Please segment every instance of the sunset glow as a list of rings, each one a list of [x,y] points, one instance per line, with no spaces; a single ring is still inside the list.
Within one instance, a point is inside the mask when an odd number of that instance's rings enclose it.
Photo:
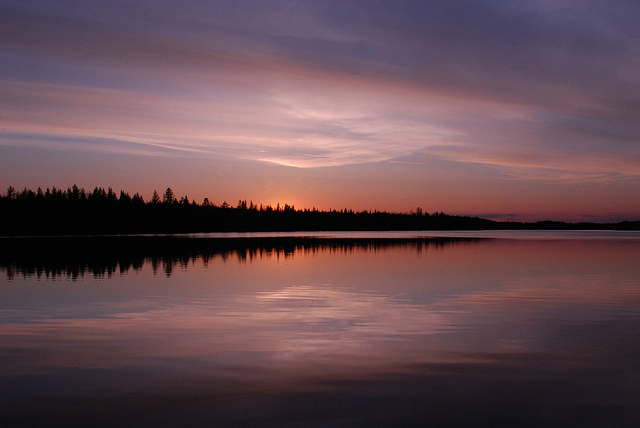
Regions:
[[[111,187],[150,197],[170,186],[178,196],[234,205],[241,199],[264,205],[288,204],[300,208],[371,210],[407,212],[417,209],[508,220],[622,221],[640,218],[640,4],[591,2],[434,2],[350,1],[346,2],[172,1],[143,2],[97,1],[0,1],[0,190],[44,187]]]

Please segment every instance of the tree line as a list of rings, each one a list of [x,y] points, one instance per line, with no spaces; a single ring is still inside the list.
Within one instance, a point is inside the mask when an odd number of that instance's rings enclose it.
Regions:
[[[177,197],[171,188],[167,188],[161,196],[156,190],[148,202],[138,192],[132,196],[123,190],[117,192],[110,188],[95,187],[91,192],[74,185],[66,189],[54,188],[16,191],[12,186],[0,198],[0,235],[6,236],[29,235],[86,235],[214,232],[289,231],[394,230],[416,230],[432,228],[457,228],[474,229],[487,227],[491,221],[475,218],[449,216],[442,213],[427,214],[419,208],[413,214],[403,214],[374,211],[355,211],[348,209],[321,211],[315,208],[296,209],[292,204],[260,205],[240,199],[235,207],[225,202],[217,206],[206,197],[201,204],[185,196]]]
[[[138,192],[132,196],[127,192],[120,190],[118,194],[110,187],[106,189],[96,186],[91,192],[74,185],[65,190],[54,187],[47,188],[44,192],[40,186],[36,191],[25,188],[21,191],[17,191],[10,185],[5,195],[0,195],[0,200],[11,201],[42,201],[57,202],[70,201],[90,204],[94,203],[127,205],[131,204],[142,205],[148,204],[155,205],[161,204],[166,205],[185,205],[232,209],[234,207],[225,201],[218,207],[205,197],[201,204],[189,199],[187,195],[178,198],[171,188],[167,188],[161,197],[155,189],[150,200],[146,201]],[[264,211],[295,211],[295,206],[285,204],[281,207],[279,202],[275,208],[269,205],[259,207],[246,200],[239,200],[235,208]],[[418,207],[418,212],[422,215],[422,210]]]
[[[16,191],[11,185],[5,194],[0,196],[0,236],[147,234],[158,234],[214,232],[307,231],[370,231],[393,230],[471,230],[496,229],[640,229],[640,222],[626,222],[611,224],[545,222],[530,223],[510,222],[500,222],[474,217],[448,215],[441,212],[429,214],[418,207],[414,213],[391,213],[384,211],[355,211],[348,209],[321,211],[315,208],[296,209],[293,205],[259,205],[240,199],[235,207],[225,202],[217,206],[206,197],[201,204],[184,196],[177,198],[170,187],[161,196],[155,189],[150,200],[146,201],[138,192],[132,195],[122,190],[116,192],[111,188],[95,187],[91,192],[74,185],[64,190],[58,188]]]

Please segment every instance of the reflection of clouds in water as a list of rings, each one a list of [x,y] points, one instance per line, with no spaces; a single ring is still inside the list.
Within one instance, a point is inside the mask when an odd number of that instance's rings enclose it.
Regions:
[[[145,310],[138,306],[136,312],[130,312],[131,302],[110,305],[112,312],[104,318],[52,318],[34,323],[25,322],[2,326],[0,333],[5,340],[0,349],[37,348],[49,355],[45,362],[13,361],[7,369],[14,372],[29,372],[36,367],[119,367],[129,365],[156,365],[168,359],[200,359],[235,365],[234,356],[242,355],[243,365],[293,363],[301,369],[310,364],[318,363],[341,370],[346,360],[353,361],[354,366],[392,364],[412,358],[403,354],[408,350],[424,349],[427,344],[423,336],[445,331],[451,324],[444,313],[435,312],[424,306],[396,299],[387,295],[321,286],[304,285],[286,287],[276,291],[245,295],[193,300],[188,302],[156,302]]]
[[[373,347],[377,341],[392,340],[408,340],[413,336],[439,333],[447,329],[450,324],[444,314],[435,312],[421,305],[417,305],[380,294],[349,291],[342,288],[317,287],[309,285],[287,287],[279,291],[260,293],[257,297],[257,303],[263,309],[259,312],[247,313],[248,318],[258,317],[261,321],[265,321],[272,331],[286,333],[281,336],[284,351],[296,354],[310,352],[317,353],[343,353],[360,349]]]
[[[524,311],[527,307],[537,311],[547,308],[556,308],[560,305],[564,308],[555,315],[563,317],[568,317],[572,310],[580,310],[579,317],[586,318],[585,308],[590,307],[597,312],[594,317],[602,316],[601,312],[626,310],[637,306],[640,301],[640,292],[638,286],[640,282],[616,277],[616,273],[605,274],[601,273],[559,273],[557,274],[547,274],[543,279],[538,275],[521,275],[513,277],[505,277],[498,282],[496,289],[459,294],[452,298],[448,304],[466,308],[473,307],[475,311],[490,311],[495,314],[499,311],[517,310]]]
[[[468,336],[466,346],[479,351],[490,352],[557,352],[572,346],[581,347],[598,335],[614,340],[627,340],[628,332],[618,324],[632,313],[639,313],[640,293],[637,282],[619,278],[618,272],[600,273],[567,273],[508,276],[497,281],[494,288],[458,294],[440,302],[437,307],[454,308],[460,311],[459,321],[476,330],[478,334]],[[612,324],[601,320],[615,320]]]

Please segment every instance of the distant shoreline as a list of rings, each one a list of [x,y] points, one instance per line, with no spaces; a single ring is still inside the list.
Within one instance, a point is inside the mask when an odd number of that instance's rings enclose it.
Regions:
[[[640,221],[624,221],[616,223],[571,223],[555,221],[521,222],[503,222],[474,217],[450,215],[439,212],[428,214],[418,207],[415,213],[392,213],[376,211],[354,211],[349,209],[322,211],[315,209],[297,209],[286,204],[282,207],[260,206],[240,200],[236,208],[224,203],[220,206],[212,205],[207,199],[201,204],[190,201],[186,196],[178,200],[168,188],[162,199],[155,192],[151,201],[147,202],[138,194],[132,197],[121,190],[119,195],[111,189],[95,188],[91,193],[74,186],[64,191],[57,189],[42,191],[25,190],[18,192],[10,188],[5,196],[0,196],[0,236],[60,236],[172,234],[224,232],[256,232],[391,231],[552,230],[640,230]]]

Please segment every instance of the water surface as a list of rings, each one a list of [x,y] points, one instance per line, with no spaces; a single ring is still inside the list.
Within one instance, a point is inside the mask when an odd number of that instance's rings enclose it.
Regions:
[[[113,248],[95,253],[55,251],[33,251],[31,260],[18,252],[0,262],[0,417],[11,424],[43,423],[49,426],[201,426],[224,425],[330,426],[398,425],[424,422],[440,426],[466,426],[484,424],[519,426],[636,426],[640,418],[640,240],[632,235],[567,236],[550,232],[543,236],[512,236],[507,239],[379,239],[278,241],[232,241],[217,245],[166,245],[162,252],[152,252],[147,245],[125,256],[111,253]]]

